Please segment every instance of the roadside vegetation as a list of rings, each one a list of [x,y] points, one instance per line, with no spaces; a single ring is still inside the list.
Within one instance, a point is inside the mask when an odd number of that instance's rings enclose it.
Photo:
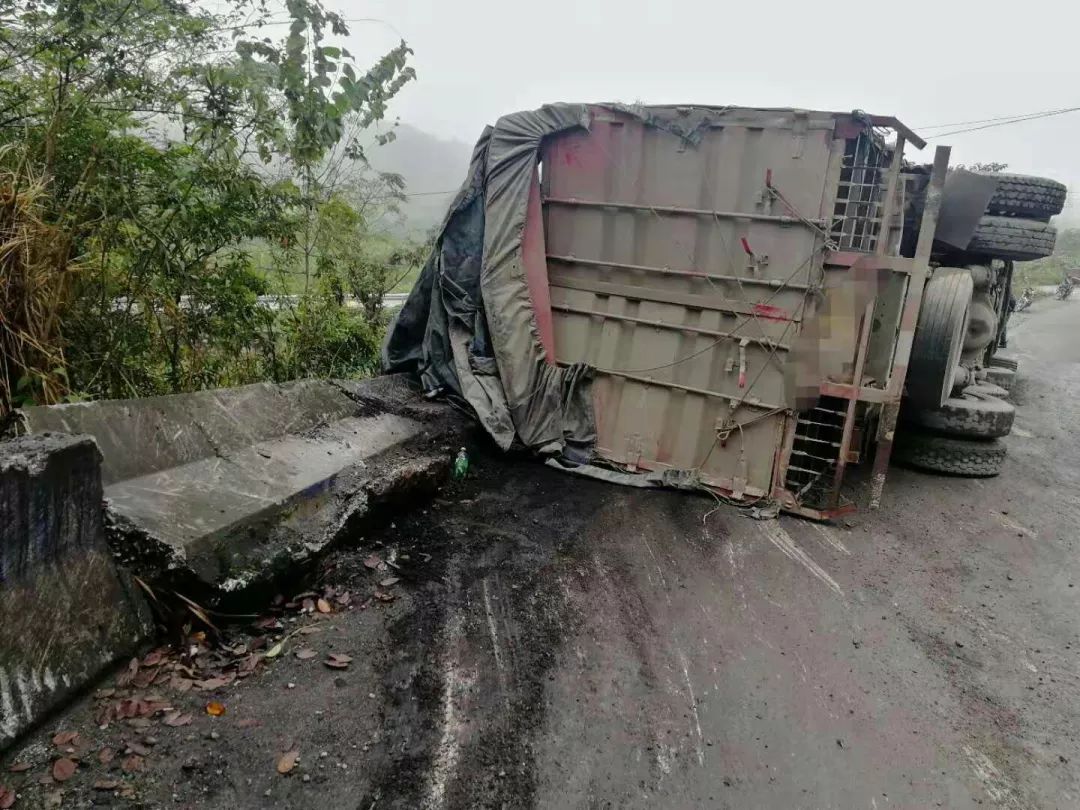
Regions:
[[[363,151],[393,138],[386,105],[415,75],[405,41],[364,66],[340,45],[349,31],[346,22],[313,0],[287,0],[284,12],[271,10],[262,0],[230,0],[206,5],[183,0],[0,0],[0,417],[17,405],[87,398],[144,396],[266,380],[367,374],[374,370],[384,325],[383,294],[403,285],[423,259],[426,247],[388,237],[379,226],[405,198],[402,178],[370,169]]]
[[[1018,296],[1027,287],[1051,286],[1059,284],[1067,274],[1080,277],[1080,229],[1067,229],[1059,232],[1053,255],[1036,261],[1020,263],[1015,266],[1013,286],[1014,294]]]

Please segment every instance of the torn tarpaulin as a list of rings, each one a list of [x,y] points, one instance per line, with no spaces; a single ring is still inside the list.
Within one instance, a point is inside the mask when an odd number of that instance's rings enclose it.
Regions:
[[[450,207],[431,254],[417,282],[391,326],[382,353],[386,372],[412,371],[419,374],[426,391],[447,390],[465,399],[500,447],[508,449],[516,437],[529,448],[558,452],[568,444],[577,449],[591,448],[596,439],[588,368],[580,364],[562,368],[546,362],[522,261],[522,243],[529,193],[536,171],[542,139],[570,130],[589,127],[589,111],[585,105],[556,104],[505,116],[483,133],[475,148],[466,180]]]

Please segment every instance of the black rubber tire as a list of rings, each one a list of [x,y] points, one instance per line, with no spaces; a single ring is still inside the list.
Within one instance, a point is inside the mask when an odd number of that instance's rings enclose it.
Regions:
[[[996,258],[1020,261],[1029,261],[1049,256],[1053,253],[1057,234],[1055,226],[1048,223],[1034,220],[996,216],[982,216],[968,245],[967,251]]]
[[[992,367],[1003,368],[1011,370],[1015,372],[1018,368],[1018,360],[1015,358],[999,355],[993,355],[987,362],[987,366]]]
[[[951,391],[954,372],[960,358],[973,291],[973,281],[967,269],[939,267],[935,269],[926,285],[912,346],[906,383],[906,395],[910,403],[917,408],[935,408],[941,405]]]
[[[997,438],[1007,435],[1011,431],[1016,411],[1015,406],[999,398],[968,388],[963,395],[947,399],[939,408],[913,410],[906,415],[910,421],[945,435],[985,439]]]
[[[1016,372],[1010,369],[992,366],[985,369],[987,381],[1004,389],[1011,392],[1016,379]]]
[[[1053,179],[1032,176],[1002,173],[979,173],[991,175],[998,180],[997,188],[986,209],[986,214],[1025,218],[1044,221],[1062,212],[1066,200],[1067,190],[1065,185]]]
[[[997,439],[984,440],[956,438],[909,430],[897,435],[892,456],[897,462],[928,471],[967,477],[992,477],[999,474],[1004,463],[1006,452],[1005,445]]]

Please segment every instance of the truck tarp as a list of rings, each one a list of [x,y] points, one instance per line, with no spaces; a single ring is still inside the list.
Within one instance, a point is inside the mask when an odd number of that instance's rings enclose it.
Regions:
[[[540,337],[522,258],[522,248],[528,202],[543,139],[570,130],[589,127],[590,115],[586,105],[552,104],[535,111],[510,114],[486,129],[475,146],[466,180],[452,202],[431,253],[411,293],[391,325],[382,351],[384,371],[418,373],[425,391],[453,394],[465,400],[500,447],[508,449],[516,438],[527,447],[542,452],[570,454],[583,460],[596,441],[589,368],[581,363],[562,368],[548,363]]]

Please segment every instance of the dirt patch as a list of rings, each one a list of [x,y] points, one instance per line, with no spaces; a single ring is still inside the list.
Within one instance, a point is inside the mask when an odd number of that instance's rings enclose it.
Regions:
[[[544,687],[563,638],[581,620],[560,585],[564,568],[580,565],[580,539],[593,491],[611,488],[500,457],[479,456],[467,481],[444,487],[433,501],[414,503],[373,526],[327,557],[314,575],[293,584],[294,592],[346,596],[350,605],[333,604],[331,613],[295,613],[303,598],[282,613],[281,629],[256,629],[237,621],[226,630],[225,644],[266,651],[282,641],[281,653],[260,663],[251,676],[205,689],[174,690],[168,682],[123,686],[105,698],[91,696],[12,753],[4,764],[20,763],[18,772],[5,774],[0,783],[19,792],[19,806],[76,806],[321,807],[520,806],[535,790],[533,737],[544,716]],[[98,726],[103,704],[148,696],[160,700],[163,710]],[[54,761],[68,750],[50,742],[57,731],[79,734],[75,774],[61,783],[50,776]],[[284,752],[299,750],[298,763],[284,776],[274,767]],[[352,658],[345,669],[332,669],[323,663],[334,653]],[[207,714],[209,703],[221,703],[223,716]],[[98,759],[102,749],[117,754],[106,763]],[[176,727],[168,722],[187,716],[192,720]],[[138,765],[121,765],[137,751]],[[117,689],[115,676],[104,687]]]

